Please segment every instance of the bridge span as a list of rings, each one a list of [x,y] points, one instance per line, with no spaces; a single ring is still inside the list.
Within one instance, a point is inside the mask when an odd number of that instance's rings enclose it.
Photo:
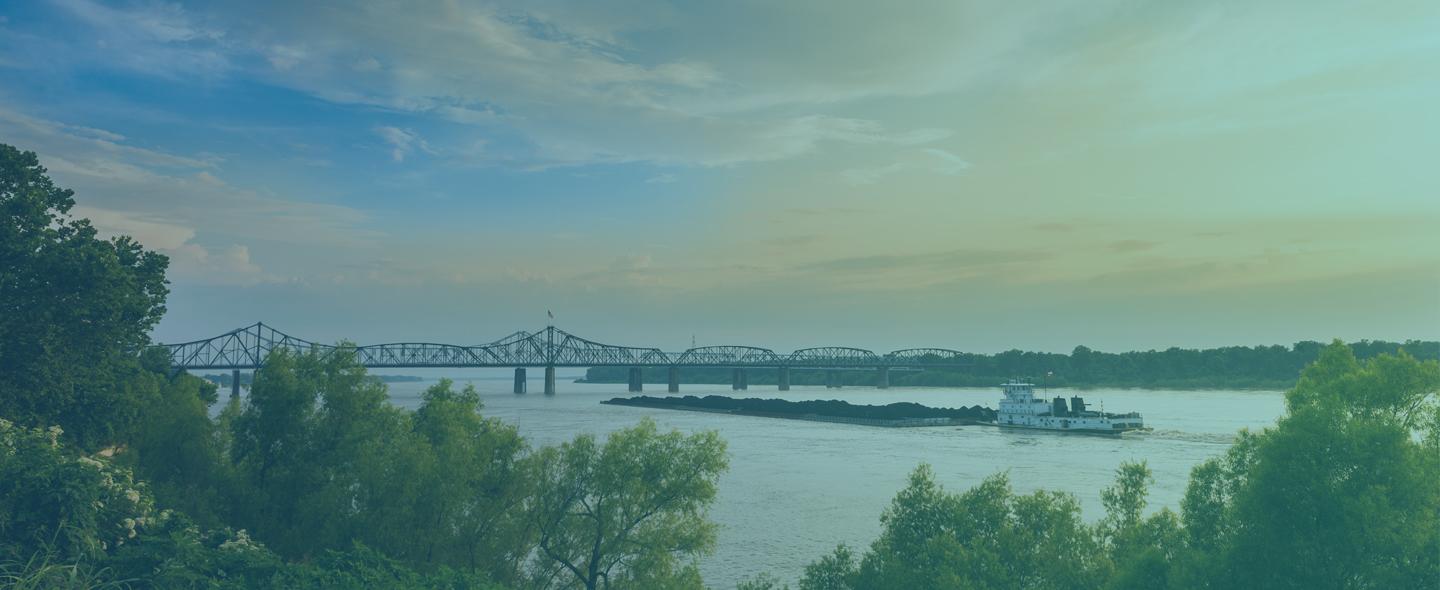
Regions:
[[[746,369],[777,369],[779,390],[790,390],[790,370],[825,370],[827,387],[840,387],[839,371],[852,370],[875,370],[877,387],[887,388],[891,370],[922,370],[928,368],[956,368],[964,366],[964,352],[940,348],[911,348],[880,354],[865,349],[833,346],[801,349],[785,354],[754,346],[707,346],[669,353],[656,348],[610,345],[582,338],[551,326],[535,332],[520,331],[486,344],[468,345],[410,342],[364,345],[331,345],[295,338],[260,322],[213,337],[184,343],[154,345],[166,350],[175,370],[232,369],[232,395],[238,395],[240,370],[261,368],[272,351],[285,350],[295,353],[329,355],[342,348],[352,351],[358,363],[368,368],[515,368],[514,393],[526,393],[526,368],[544,367],[545,394],[555,394],[555,367],[629,366],[629,391],[641,392],[643,368],[664,368],[668,371],[670,392],[679,392],[681,368],[732,368],[732,389],[748,389]]]

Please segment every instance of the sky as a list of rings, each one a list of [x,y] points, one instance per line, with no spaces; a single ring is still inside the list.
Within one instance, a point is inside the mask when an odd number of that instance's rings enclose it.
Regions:
[[[0,3],[0,142],[35,151],[60,185],[76,190],[76,210],[108,235],[128,234],[171,258],[169,309],[153,336],[164,343],[204,338],[257,321],[317,341],[482,343],[547,323],[601,342],[682,350],[690,345],[747,344],[780,350],[839,344],[882,351],[927,345],[985,353],[1014,348],[1063,352],[1081,344],[1108,351],[1289,343],[1299,340],[1440,338],[1440,6],[1434,2],[1049,1],[773,2],[568,1],[118,2],[39,0]]]

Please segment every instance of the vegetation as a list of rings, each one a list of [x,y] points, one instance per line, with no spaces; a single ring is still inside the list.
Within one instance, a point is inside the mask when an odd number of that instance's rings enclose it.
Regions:
[[[838,400],[817,400],[793,401],[778,399],[740,398],[713,395],[704,397],[686,396],[614,398],[601,403],[673,409],[700,409],[740,414],[783,417],[817,416],[871,420],[896,421],[909,419],[942,418],[963,421],[993,421],[995,411],[979,406],[952,408],[934,408],[910,402],[899,402],[881,406],[854,405]]]
[[[55,186],[34,154],[0,143],[0,415],[27,426],[61,425],[70,441],[92,451],[132,434],[151,385],[139,371],[137,355],[148,342],[147,333],[165,312],[167,257],[146,250],[126,236],[103,241],[89,221],[68,216],[75,204],[72,191]]]
[[[476,391],[444,381],[426,391],[416,412],[389,405],[384,384],[357,365],[349,347],[327,356],[275,353],[257,375],[247,399],[233,399],[213,418],[216,385],[191,375],[171,373],[163,354],[145,350],[146,333],[164,310],[166,260],[124,237],[101,241],[87,221],[70,218],[71,194],[52,185],[34,155],[0,145],[0,586],[20,588],[701,588],[694,559],[713,544],[715,526],[704,518],[726,464],[725,444],[713,433],[662,432],[649,420],[601,439],[586,434],[558,447],[531,449],[513,427],[484,416]],[[1180,511],[1146,509],[1151,474],[1144,464],[1124,464],[1103,497],[1104,519],[1086,522],[1073,495],[1043,491],[1017,495],[1001,473],[960,494],[942,489],[929,466],[919,467],[882,517],[883,533],[863,552],[842,546],[808,566],[799,585],[804,590],[911,588],[1198,588],[1302,588],[1306,590],[1433,587],[1440,569],[1440,362],[1399,354],[1369,354],[1338,342],[1317,350],[1286,397],[1287,413],[1272,429],[1242,433],[1226,454],[1194,467]],[[1119,360],[1077,353],[1066,358],[1075,375],[1140,375]],[[741,584],[748,590],[780,588],[777,579],[765,575]],[[1046,369],[1018,361],[993,370],[1024,375]]]
[[[1078,345],[1069,355],[1012,350],[996,354],[965,354],[961,356],[962,369],[938,369],[910,372],[892,371],[889,376],[891,386],[993,387],[1015,376],[1042,380],[1051,387],[1131,387],[1189,389],[1288,389],[1294,386],[1302,369],[1316,360],[1324,344],[1306,340],[1290,346],[1238,346],[1199,350],[1175,348],[1136,352],[1106,353]],[[1402,349],[1419,358],[1440,358],[1440,341],[1410,341],[1403,343],[1365,340],[1348,344],[1357,358],[1364,360],[1384,354],[1396,354]],[[730,384],[732,378],[731,369],[682,368],[682,379],[688,383]],[[587,370],[586,382],[619,383],[628,381],[625,367],[597,367]],[[791,369],[792,385],[824,385],[825,371]],[[841,371],[840,377],[844,385],[874,386],[874,371]],[[778,383],[775,369],[749,369],[747,375],[749,383],[759,385]],[[668,378],[664,371],[647,371],[646,382],[663,383]]]
[[[245,400],[231,398],[217,417],[208,411],[218,400],[215,384],[191,375],[171,373],[164,352],[146,348],[146,334],[164,309],[166,260],[125,238],[99,240],[87,221],[70,217],[71,193],[53,186],[34,155],[0,145],[0,374],[0,586],[23,588],[189,587],[206,588],[700,588],[694,559],[713,544],[713,527],[705,518],[719,474],[727,467],[724,443],[713,433],[660,432],[650,420],[600,439],[586,434],[558,448],[531,450],[513,427],[482,415],[479,394],[443,381],[424,392],[420,409],[412,412],[389,405],[385,384],[356,363],[352,347],[327,355],[276,352],[256,375]]]
[[[1101,493],[1106,515],[1097,523],[1087,524],[1073,495],[1044,491],[1018,496],[1001,473],[958,495],[942,489],[929,466],[918,467],[882,517],[883,532],[862,555],[842,546],[808,566],[798,586],[804,590],[842,590],[906,588],[1207,589],[1251,588],[1324,590],[1433,587],[1440,578],[1440,408],[1433,395],[1440,387],[1440,361],[1420,361],[1404,353],[1359,361],[1351,348],[1338,341],[1323,349],[1287,396],[1287,413],[1275,427],[1258,432],[1244,431],[1227,453],[1194,467],[1179,515],[1166,508],[1146,514],[1146,494],[1152,476],[1143,462],[1121,465],[1114,486]],[[781,587],[772,577],[748,581],[746,587],[758,590]]]

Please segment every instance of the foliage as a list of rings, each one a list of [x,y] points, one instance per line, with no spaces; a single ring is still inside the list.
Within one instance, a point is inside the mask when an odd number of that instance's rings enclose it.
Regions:
[[[1358,360],[1352,348],[1338,341],[1320,351],[1287,396],[1287,413],[1275,427],[1258,433],[1243,431],[1226,454],[1194,467],[1179,515],[1164,509],[1146,516],[1146,493],[1153,476],[1143,463],[1122,464],[1114,485],[1101,493],[1107,515],[1094,525],[1083,523],[1073,496],[1043,491],[1015,496],[1002,473],[961,494],[946,493],[936,482],[930,467],[921,465],[881,519],[884,531],[857,563],[845,546],[809,566],[799,587],[817,590],[904,588],[1212,588],[1277,588],[1314,589],[1421,588],[1440,580],[1440,411],[1433,396],[1440,387],[1440,361],[1419,361],[1405,353]]]
[[[1318,361],[1305,371],[1295,389],[1287,393],[1288,414],[1272,429],[1244,437],[1227,455],[1197,467],[1186,496],[1185,515],[1192,553],[1185,573],[1191,586],[1215,588],[1242,585],[1282,588],[1417,588],[1440,579],[1440,453],[1436,453],[1437,433],[1429,423],[1436,411],[1433,394],[1440,386],[1440,362],[1421,362],[1407,355],[1383,356],[1362,363],[1339,342],[1326,348]]]
[[[1188,389],[1227,388],[1252,389],[1286,389],[1294,386],[1301,370],[1316,360],[1323,344],[1306,340],[1289,346],[1236,346],[1206,349],[1170,349],[1113,353],[1097,351],[1085,346],[1076,346],[1070,354],[1012,350],[994,354],[963,353],[958,359],[965,367],[957,369],[941,368],[915,372],[890,372],[891,386],[992,387],[1012,377],[1029,377],[1053,387],[1134,387]],[[1396,355],[1402,349],[1421,358],[1440,358],[1440,342],[1414,340],[1403,343],[1363,340],[1348,344],[1358,359],[1369,359],[1384,354]],[[684,368],[680,373],[684,383],[731,383],[732,369]],[[626,367],[594,367],[587,370],[585,382],[620,383],[627,381]],[[791,369],[792,385],[819,385],[825,383],[826,370]],[[844,385],[873,386],[876,378],[874,371],[844,371],[839,374]],[[777,370],[758,368],[747,370],[747,381],[753,385],[777,384]],[[668,378],[664,371],[646,371],[646,382],[663,383]]]
[[[221,416],[231,424],[230,469],[235,470],[233,524],[246,527],[282,555],[299,560],[359,542],[418,568],[446,566],[484,572],[501,580],[519,579],[521,564],[529,551],[531,525],[520,508],[530,493],[529,461],[524,458],[526,446],[513,427],[479,416],[479,397],[472,387],[456,392],[448,379],[425,391],[420,410],[409,413],[388,404],[384,385],[366,374],[345,347],[326,357],[275,352],[258,375],[247,399]]]
[[[648,417],[635,427],[612,433],[602,446],[592,435],[582,435],[558,448],[543,449],[536,455],[538,475],[535,508],[539,540],[536,570],[547,578],[558,576],[572,579],[573,583],[559,586],[593,589],[602,585],[632,588],[701,588],[695,565],[679,561],[708,549],[713,542],[714,525],[706,520],[703,512],[715,497],[717,477],[727,468],[724,443],[713,431],[686,436],[676,431],[661,433]]]
[[[424,574],[361,544],[322,552],[308,563],[288,563],[245,532],[228,529],[203,530],[179,512],[157,509],[154,497],[144,485],[135,481],[130,471],[106,457],[80,455],[60,442],[58,429],[27,429],[0,419],[0,507],[0,586],[22,588],[113,588],[140,584],[159,587],[241,588],[494,588],[483,575],[441,567]]]
[[[0,559],[25,562],[38,553],[51,553],[60,562],[93,561],[134,538],[137,526],[143,526],[154,513],[153,502],[128,471],[90,457],[72,455],[61,445],[59,426],[44,430],[22,427],[0,418],[0,505],[6,508],[0,512]]]
[[[132,429],[146,403],[146,391],[130,382],[140,371],[135,357],[148,342],[147,332],[164,313],[166,256],[147,251],[127,236],[102,241],[88,220],[72,218],[73,192],[53,185],[35,154],[0,144],[0,415],[26,427],[62,426],[68,438],[88,449],[97,449],[121,439]]]

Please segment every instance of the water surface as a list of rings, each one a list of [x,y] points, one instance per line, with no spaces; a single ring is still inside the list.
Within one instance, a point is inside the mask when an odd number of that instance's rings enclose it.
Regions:
[[[730,588],[739,580],[766,571],[793,583],[805,566],[840,543],[863,549],[879,534],[879,516],[918,463],[931,463],[939,481],[952,490],[964,490],[993,473],[1008,471],[1015,490],[1023,494],[1041,488],[1074,493],[1090,521],[1101,517],[1100,491],[1112,483],[1115,469],[1124,461],[1146,460],[1155,475],[1150,508],[1178,508],[1191,467],[1224,451],[1237,429],[1270,426],[1284,409],[1279,391],[1051,390],[1051,395],[1082,395],[1093,409],[1141,412],[1155,432],[1112,438],[978,427],[888,428],[604,405],[599,401],[627,395],[624,384],[570,384],[580,373],[561,373],[558,395],[511,394],[511,373],[496,371],[448,371],[461,384],[472,383],[482,395],[485,413],[515,424],[532,445],[555,445],[583,432],[602,434],[635,424],[643,416],[651,416],[663,427],[685,431],[716,430],[729,443],[730,469],[720,480],[720,492],[709,516],[720,526],[716,551],[701,561],[703,577],[712,588]],[[998,405],[999,388],[852,388],[796,387],[787,393],[759,385],[739,395],[797,400],[838,399],[859,405],[907,401],[933,406]],[[389,384],[393,402],[407,408],[419,407],[419,393],[435,381]],[[681,395],[733,394],[727,385],[683,385]],[[663,386],[647,385],[646,395],[665,395]],[[532,379],[529,390],[540,392],[542,383]]]

